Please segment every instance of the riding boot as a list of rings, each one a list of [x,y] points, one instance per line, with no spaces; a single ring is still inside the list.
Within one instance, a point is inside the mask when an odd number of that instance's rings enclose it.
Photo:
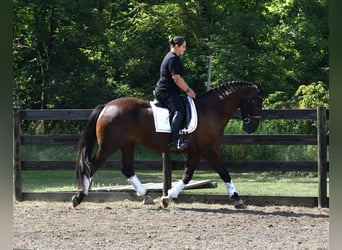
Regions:
[[[179,143],[179,131],[181,128],[184,117],[179,111],[175,111],[173,118],[171,122],[171,126],[172,138],[171,142],[169,145],[171,150],[182,149],[186,148],[184,147],[186,146],[181,143]]]
[[[178,132],[176,132],[172,131],[172,139],[170,145],[169,143],[170,150],[177,150],[178,148],[178,143],[179,137]]]

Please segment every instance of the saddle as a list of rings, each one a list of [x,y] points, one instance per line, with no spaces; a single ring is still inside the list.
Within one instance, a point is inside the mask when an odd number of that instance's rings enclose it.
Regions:
[[[150,102],[153,112],[155,127],[157,132],[171,133],[171,128],[170,124],[172,116],[170,115],[170,111],[155,98],[154,100]],[[180,130],[180,134],[185,134],[193,132],[197,126],[197,114],[195,106],[193,100],[189,97],[185,96],[181,96],[186,112],[184,122],[182,126],[184,128]]]
[[[187,96],[183,96],[182,94],[181,99],[182,101],[186,111],[185,118],[182,127],[183,129],[187,129],[189,124],[191,120],[191,115],[192,115],[191,111],[191,107],[188,99]],[[168,109],[163,105],[156,99],[155,98],[152,102],[156,107],[163,108],[164,108]],[[171,122],[171,120],[172,116],[170,114],[169,118],[169,122]]]

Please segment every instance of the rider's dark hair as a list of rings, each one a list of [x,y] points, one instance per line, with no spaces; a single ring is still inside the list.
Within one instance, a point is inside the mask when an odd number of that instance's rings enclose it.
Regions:
[[[179,36],[175,36],[171,38],[170,37],[169,42],[170,46],[174,47],[176,45],[181,46],[185,41],[185,39]]]

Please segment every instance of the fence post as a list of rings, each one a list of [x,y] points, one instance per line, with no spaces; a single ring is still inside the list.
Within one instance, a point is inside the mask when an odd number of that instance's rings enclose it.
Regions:
[[[15,200],[20,201],[22,201],[22,189],[21,168],[21,117],[20,112],[21,114],[21,109],[19,108],[14,108],[13,111],[13,175],[14,181],[13,179],[14,190]]]
[[[163,153],[162,155],[163,173],[163,196],[167,196],[168,195],[167,191],[171,188],[172,178],[172,166],[171,157],[169,153]]]
[[[327,125],[326,108],[322,107],[317,107],[317,143],[318,163],[317,161],[318,169],[318,180],[319,184],[318,197],[318,206],[324,208],[328,207],[327,190]]]

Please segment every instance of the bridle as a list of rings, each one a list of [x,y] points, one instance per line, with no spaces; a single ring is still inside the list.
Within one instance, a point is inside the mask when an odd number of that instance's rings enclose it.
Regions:
[[[247,116],[242,118],[243,123],[247,125],[248,124],[251,122],[251,119],[260,119],[263,117],[260,115],[252,115],[248,114]],[[258,95],[256,95],[252,100],[250,99],[247,100],[247,102],[251,102],[253,105],[255,101],[255,98],[259,98],[263,103],[264,98]]]

